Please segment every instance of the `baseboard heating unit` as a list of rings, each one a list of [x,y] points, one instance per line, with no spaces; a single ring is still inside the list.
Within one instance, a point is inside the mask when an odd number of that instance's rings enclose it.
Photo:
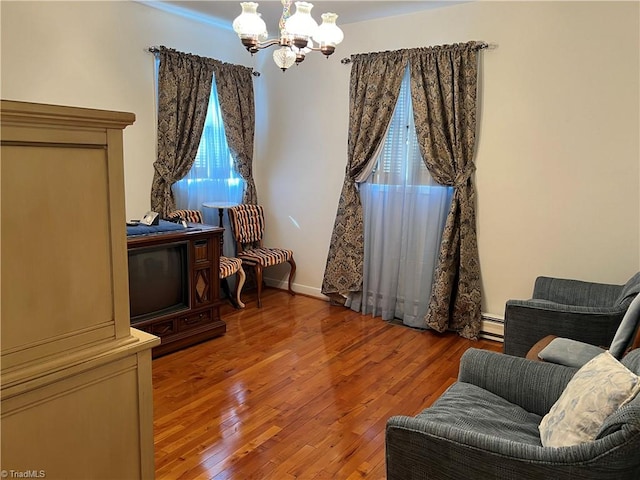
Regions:
[[[481,317],[482,322],[480,334],[480,338],[502,342],[504,338],[504,319],[494,315],[488,314],[482,314]]]

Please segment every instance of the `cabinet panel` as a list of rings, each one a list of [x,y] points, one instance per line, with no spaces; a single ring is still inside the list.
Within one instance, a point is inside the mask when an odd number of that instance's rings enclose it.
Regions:
[[[2,210],[1,246],[4,252],[1,273],[2,293],[0,339],[4,372],[39,359],[63,355],[102,343],[108,348],[110,342],[130,337],[126,291],[126,264],[122,260],[125,252],[122,129],[134,121],[134,114],[2,100],[2,149],[0,155],[0,190]]]
[[[111,259],[106,253],[110,251],[109,202],[107,179],[107,157],[104,149],[31,146],[2,146],[2,204],[19,207],[2,209],[2,249],[14,253],[2,257],[2,351],[11,366],[11,352],[28,348],[40,350],[42,356],[56,353],[56,339],[83,333],[75,339],[84,343],[115,338],[115,325],[112,288],[113,278]],[[38,323],[38,328],[33,328],[33,319],[44,319],[48,321]],[[81,346],[65,344],[65,349]],[[70,241],[70,237],[77,238],[80,242]],[[84,200],[78,203],[78,195]]]
[[[135,394],[132,398],[130,393],[138,391],[137,356],[131,356],[124,359],[81,374],[72,376],[6,400],[2,404],[2,469],[19,471],[30,470],[43,471],[47,478],[58,479],[125,478],[129,479],[142,478],[142,468],[140,452],[141,438],[139,408]]]
[[[194,276],[193,280],[194,284],[194,306],[201,306],[210,303],[212,296],[213,285],[211,281],[211,268],[205,268],[203,269],[198,269],[194,271]]]

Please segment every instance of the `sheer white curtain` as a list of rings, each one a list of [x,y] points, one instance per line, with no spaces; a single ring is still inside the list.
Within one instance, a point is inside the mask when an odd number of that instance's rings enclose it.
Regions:
[[[439,185],[432,178],[422,160],[416,138],[407,69],[402,85],[400,94],[385,141],[371,174],[359,187],[364,217],[364,273],[362,293],[351,297],[346,304],[353,309],[375,316],[380,316],[385,320],[400,319],[408,326],[425,328],[424,318],[429,304],[433,275],[436,265],[442,233],[453,193],[452,188]]]
[[[203,132],[196,157],[193,166],[187,175],[172,186],[178,209],[193,209],[200,210],[203,214],[205,223],[217,226],[219,222],[218,209],[203,208],[202,204],[206,202],[217,203],[241,203],[245,182],[235,171],[227,142],[214,78]],[[233,247],[235,243],[231,234],[227,215],[224,215],[224,255],[234,256]]]

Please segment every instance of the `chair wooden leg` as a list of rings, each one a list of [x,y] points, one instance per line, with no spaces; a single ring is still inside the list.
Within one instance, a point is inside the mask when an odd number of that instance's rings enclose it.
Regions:
[[[261,301],[262,283],[263,279],[261,278],[263,277],[262,272],[262,266],[260,265],[255,265],[256,282],[257,294],[257,306],[259,309],[262,305]]]
[[[292,258],[287,262],[289,263],[291,267],[288,280],[288,291],[290,295],[295,296],[295,292],[292,289],[292,281],[296,271],[296,264],[293,258]]]
[[[246,274],[241,266],[237,273],[236,297],[236,302],[240,308],[245,308],[245,304],[241,300],[241,291],[246,279]]]
[[[220,283],[223,291],[226,297],[234,307],[234,308],[238,308],[238,306],[234,300],[234,298],[231,294],[227,278],[225,277],[220,280]]]

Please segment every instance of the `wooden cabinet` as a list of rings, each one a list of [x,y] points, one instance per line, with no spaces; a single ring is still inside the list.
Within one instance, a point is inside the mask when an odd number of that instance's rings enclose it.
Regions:
[[[201,224],[192,224],[190,228],[183,231],[175,231],[128,237],[127,243],[130,257],[138,251],[144,252],[154,247],[160,249],[185,243],[187,255],[188,300],[184,306],[176,311],[143,317],[140,321],[132,317],[132,325],[139,329],[161,337],[161,344],[153,349],[154,357],[224,334],[226,330],[226,324],[220,317],[220,300],[219,261],[223,229]],[[135,288],[132,282],[131,288]]]
[[[10,476],[30,471],[50,479],[87,479],[108,478],[149,479],[154,477],[151,350],[159,338],[130,327],[129,317],[124,198],[123,151],[123,129],[134,122],[134,114],[2,100],[0,113],[1,129],[1,340],[1,468]]]

